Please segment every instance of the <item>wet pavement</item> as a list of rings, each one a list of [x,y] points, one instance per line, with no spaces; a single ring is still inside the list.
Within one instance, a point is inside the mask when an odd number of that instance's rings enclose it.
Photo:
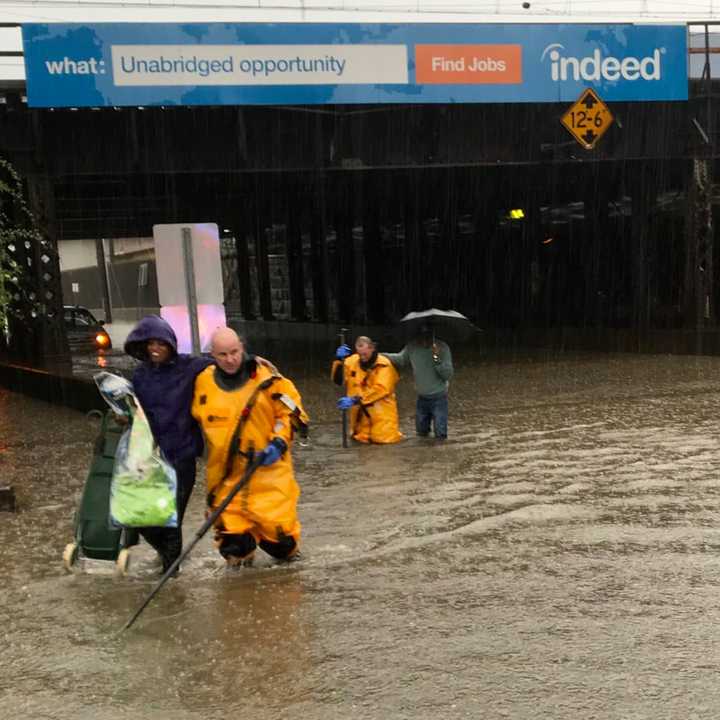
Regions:
[[[168,585],[127,634],[117,632],[153,585],[150,550],[136,547],[129,577],[119,580],[101,563],[67,575],[60,564],[63,547],[72,537],[72,519],[99,422],[84,415],[0,391],[0,478],[16,486],[20,513],[0,515],[0,718],[191,720],[219,717],[336,719],[341,718],[715,718],[718,706],[720,551],[718,512],[720,501],[720,358],[614,355],[497,360],[462,361],[451,392],[451,439],[442,444],[412,438],[412,386],[407,377],[400,395],[402,428],[410,438],[398,446],[342,448],[327,368],[299,364],[292,372],[315,422],[309,444],[295,449],[304,531],[304,561],[283,568],[267,564],[228,575],[207,538],[198,545],[179,578]],[[201,524],[203,492],[194,493],[185,534]]]

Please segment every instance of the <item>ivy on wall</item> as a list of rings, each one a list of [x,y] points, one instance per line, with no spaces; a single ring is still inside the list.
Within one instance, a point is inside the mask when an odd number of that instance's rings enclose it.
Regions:
[[[54,296],[50,289],[43,290],[41,286],[53,278],[50,273],[54,251],[38,230],[34,217],[27,204],[23,191],[22,179],[12,165],[0,157],[0,332],[8,344],[13,326],[21,326],[40,317],[52,318],[54,314]]]

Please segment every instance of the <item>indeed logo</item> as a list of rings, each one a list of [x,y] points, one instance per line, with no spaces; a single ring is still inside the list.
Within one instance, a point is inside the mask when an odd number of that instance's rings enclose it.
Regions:
[[[666,51],[665,47],[654,49],[652,55],[642,58],[629,56],[621,59],[611,56],[603,57],[600,48],[596,49],[591,55],[581,58],[561,55],[564,45],[554,43],[545,48],[541,57],[541,62],[548,56],[550,60],[551,79],[556,82],[570,80],[599,81],[603,79],[609,81],[625,80],[632,81],[640,79],[649,81],[661,79],[661,57]]]

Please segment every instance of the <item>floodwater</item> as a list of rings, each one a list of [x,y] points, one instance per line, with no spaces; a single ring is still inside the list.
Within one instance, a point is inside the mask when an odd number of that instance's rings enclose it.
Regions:
[[[512,362],[464,361],[451,392],[451,438],[444,444],[412,439],[412,390],[409,378],[400,394],[402,427],[410,438],[399,446],[342,448],[326,369],[294,376],[316,421],[308,446],[295,448],[296,468],[303,489],[304,561],[285,567],[263,566],[228,575],[207,538],[198,545],[179,577],[167,585],[129,632],[117,633],[153,585],[150,550],[139,545],[128,578],[116,579],[104,566],[66,575],[60,563],[98,424],[81,414],[0,391],[0,477],[15,484],[21,512],[0,515],[0,717],[63,720],[191,720],[224,717],[331,719],[442,718],[550,718],[557,719],[716,718],[720,701],[720,598],[720,358],[589,354],[538,361],[529,357]],[[203,492],[195,492],[185,534],[201,524]]]

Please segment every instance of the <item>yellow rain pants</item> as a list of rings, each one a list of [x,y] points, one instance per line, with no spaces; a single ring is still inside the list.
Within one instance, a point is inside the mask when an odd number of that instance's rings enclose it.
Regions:
[[[297,517],[296,507],[300,492],[293,471],[291,448],[294,432],[306,427],[309,419],[301,405],[301,398],[293,383],[260,364],[256,364],[249,380],[237,390],[227,391],[219,387],[214,378],[215,366],[207,367],[196,379],[192,413],[203,429],[208,451],[207,474],[208,503],[211,509],[216,508],[244,473],[250,454],[261,452],[274,438],[281,438],[288,447],[280,459],[270,466],[261,466],[218,518],[216,532],[235,535],[251,533],[259,543],[262,539],[277,543],[289,535],[299,544],[301,526]],[[241,429],[236,441],[231,441],[238,425]]]
[[[378,355],[374,365],[366,371],[361,367],[359,354],[352,354],[343,361],[335,360],[330,374],[336,382],[346,382],[346,396],[360,396],[360,404],[354,405],[350,411],[350,426],[354,440],[365,443],[389,444],[399,442],[403,437],[399,430],[397,402],[394,390],[399,380],[399,375],[390,361],[382,355]]]

